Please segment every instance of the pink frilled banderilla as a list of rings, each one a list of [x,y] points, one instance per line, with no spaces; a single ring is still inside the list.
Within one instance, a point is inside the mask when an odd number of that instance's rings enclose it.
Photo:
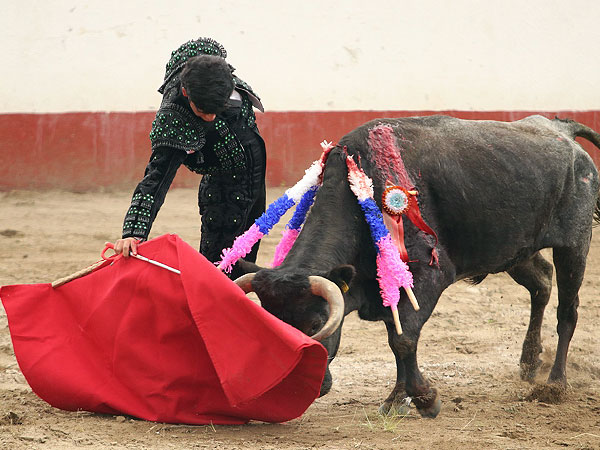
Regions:
[[[357,165],[352,156],[347,156],[348,177],[350,188],[356,196],[370,229],[373,240],[377,249],[377,271],[383,305],[391,308],[398,334],[402,333],[397,308],[400,296],[400,287],[405,289],[415,310],[420,308],[412,291],[413,283],[413,277],[406,263],[401,259],[398,249],[394,243],[390,234],[384,223],[382,214],[373,197],[373,182]]]
[[[231,248],[223,249],[221,261],[217,263],[218,268],[228,273],[232,270],[234,264],[249,253],[256,242],[269,233],[274,226],[278,223],[283,215],[294,205],[298,204],[295,214],[287,225],[281,241],[277,247],[272,265],[276,266],[281,263],[293,245],[303,223],[307,212],[312,204],[316,192],[322,181],[322,174],[328,154],[334,146],[324,140],[321,144],[323,151],[321,157],[317,160],[305,171],[305,175],[297,184],[285,191],[284,195],[272,203],[267,209],[244,234],[236,238]]]

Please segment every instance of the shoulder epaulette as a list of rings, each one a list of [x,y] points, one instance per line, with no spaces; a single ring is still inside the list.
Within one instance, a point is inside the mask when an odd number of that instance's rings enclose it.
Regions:
[[[150,137],[153,151],[156,147],[163,146],[167,146],[183,150],[189,153],[199,150],[203,147],[206,141],[205,131],[197,117],[193,113],[182,106],[174,103],[164,103],[157,112],[155,119],[152,123],[152,129],[150,133]]]

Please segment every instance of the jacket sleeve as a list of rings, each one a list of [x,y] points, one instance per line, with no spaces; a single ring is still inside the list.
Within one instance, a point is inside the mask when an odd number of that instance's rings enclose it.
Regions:
[[[131,237],[147,240],[153,222],[164,201],[167,192],[179,168],[187,156],[185,151],[162,146],[154,148],[149,162],[146,168],[144,177],[134,190],[131,204],[125,217],[122,234],[122,238]]]

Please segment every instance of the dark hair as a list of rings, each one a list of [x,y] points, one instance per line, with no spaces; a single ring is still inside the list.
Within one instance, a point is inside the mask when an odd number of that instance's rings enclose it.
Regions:
[[[208,114],[218,113],[223,110],[234,88],[234,84],[230,66],[223,58],[211,55],[201,55],[189,59],[183,69],[180,77],[182,85],[186,89],[188,97],[195,105],[199,109]]]

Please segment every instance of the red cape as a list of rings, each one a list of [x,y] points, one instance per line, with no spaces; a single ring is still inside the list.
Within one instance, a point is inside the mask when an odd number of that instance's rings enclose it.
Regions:
[[[48,284],[2,286],[0,296],[6,310],[15,353],[22,372],[36,394],[55,407],[67,410],[83,410],[112,414],[125,414],[153,421],[195,424],[240,424],[252,419],[270,422],[283,422],[300,416],[318,395],[326,367],[327,353],[322,345],[270,314],[246,297],[243,291],[194,249],[175,235],[164,235],[140,245],[139,254],[179,269],[181,275],[133,258],[108,262],[90,274],[54,289]]]

